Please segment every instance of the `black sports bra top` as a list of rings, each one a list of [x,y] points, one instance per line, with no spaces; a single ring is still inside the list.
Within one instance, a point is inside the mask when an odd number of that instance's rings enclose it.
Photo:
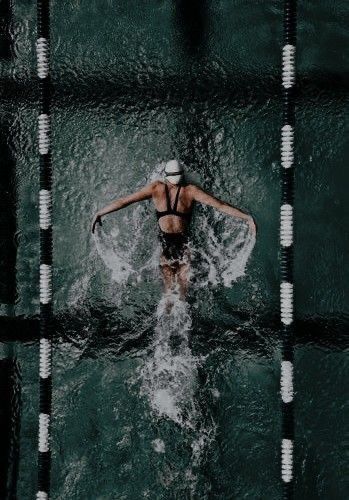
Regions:
[[[169,215],[174,215],[180,217],[187,220],[188,223],[191,217],[191,210],[188,212],[181,212],[177,211],[177,208],[180,190],[181,189],[181,185],[180,184],[177,190],[173,207],[171,207],[170,195],[169,194],[168,186],[165,183],[165,191],[167,203],[167,209],[164,211],[160,211],[156,210],[157,220],[158,220],[162,217]]]

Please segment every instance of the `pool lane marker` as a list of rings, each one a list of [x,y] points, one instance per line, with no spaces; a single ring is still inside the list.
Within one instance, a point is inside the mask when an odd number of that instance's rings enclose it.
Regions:
[[[281,194],[280,223],[280,316],[282,339],[282,354],[280,376],[280,388],[282,415],[281,464],[281,479],[283,487],[283,499],[287,500],[293,498],[294,489],[293,485],[294,475],[294,368],[293,364],[294,346],[294,318],[293,249],[294,241],[293,237],[294,215],[293,203],[294,197],[294,130],[295,120],[296,46],[296,21],[297,7],[296,0],[284,0],[284,45],[282,49],[282,87],[283,109],[283,122],[281,130],[281,142],[280,146],[281,158]]]
[[[52,299],[53,295],[52,284],[52,255],[53,251],[52,236],[52,169],[51,146],[51,87],[49,55],[50,51],[50,0],[37,0],[37,40],[36,44],[37,64],[37,71],[39,90],[38,141],[38,148],[40,167],[39,212],[40,244],[40,267],[39,271],[40,287],[40,327],[39,372],[40,390],[38,441],[38,488],[36,496],[36,500],[48,500],[50,493],[50,481],[51,461],[50,440],[52,389],[51,369],[52,365],[52,324],[53,314]]]

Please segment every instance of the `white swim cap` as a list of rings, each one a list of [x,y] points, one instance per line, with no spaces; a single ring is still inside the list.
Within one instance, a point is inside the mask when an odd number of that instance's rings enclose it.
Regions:
[[[166,178],[170,183],[174,184],[178,184],[182,181],[183,177],[183,169],[177,160],[174,159],[167,162],[165,166],[165,174]]]

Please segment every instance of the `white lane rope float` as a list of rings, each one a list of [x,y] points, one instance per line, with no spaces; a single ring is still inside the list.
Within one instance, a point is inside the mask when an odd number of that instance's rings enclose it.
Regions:
[[[282,340],[282,351],[280,385],[282,415],[281,462],[281,476],[283,491],[283,499],[288,500],[293,498],[294,488],[294,370],[293,364],[294,352],[294,321],[293,248],[294,241],[293,236],[294,214],[293,206],[294,196],[294,136],[295,114],[295,92],[296,70],[295,64],[296,44],[296,23],[297,5],[296,0],[284,0],[284,45],[282,51],[282,82],[283,104],[283,125],[281,129],[281,194],[280,225],[280,313]]]
[[[37,0],[37,39],[36,46],[40,109],[38,119],[38,145],[40,169],[39,214],[40,236],[40,333],[39,368],[39,396],[40,400],[38,438],[38,486],[36,500],[48,500],[50,493],[50,475],[51,463],[50,440],[52,389],[51,369],[52,363],[52,330],[53,326],[52,289],[52,166],[50,137],[51,131],[51,87],[49,58],[50,36],[50,0]]]

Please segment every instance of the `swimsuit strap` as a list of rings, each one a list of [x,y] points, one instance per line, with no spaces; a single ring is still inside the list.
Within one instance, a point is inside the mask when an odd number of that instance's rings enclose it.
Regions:
[[[171,206],[170,197],[167,184],[165,184],[165,191],[167,203],[167,211],[170,212],[171,212]]]
[[[179,197],[179,193],[181,188],[181,185],[178,186],[180,187],[178,187],[176,195],[175,200],[172,211],[175,212],[177,211],[177,206]]]

